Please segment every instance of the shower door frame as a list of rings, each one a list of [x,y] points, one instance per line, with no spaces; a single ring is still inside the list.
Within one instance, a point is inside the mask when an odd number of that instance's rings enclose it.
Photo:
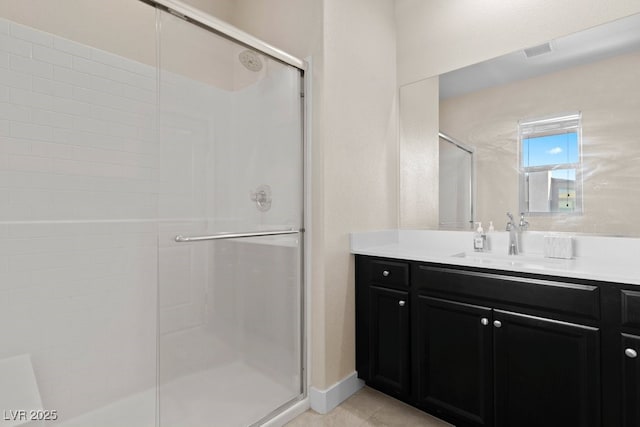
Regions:
[[[290,234],[298,232],[302,243],[300,250],[300,319],[301,323],[300,334],[300,362],[301,394],[272,411],[253,425],[267,425],[302,402],[307,402],[283,422],[308,409],[308,386],[310,379],[310,355],[308,338],[310,331],[309,317],[310,303],[307,297],[310,293],[308,274],[310,267],[310,232],[304,228],[310,221],[309,213],[311,204],[309,171],[311,163],[309,146],[310,136],[310,113],[311,99],[310,58],[303,60],[295,57],[227,23],[197,9],[176,0],[138,0],[141,2],[171,14],[192,24],[239,44],[257,51],[275,60],[295,68],[299,71],[301,83],[300,104],[302,121],[300,130],[301,144],[302,187],[301,225],[299,230],[289,230],[271,234]],[[199,237],[193,240],[212,240],[226,237],[220,235]],[[176,236],[176,241],[188,241],[178,239],[184,236]]]

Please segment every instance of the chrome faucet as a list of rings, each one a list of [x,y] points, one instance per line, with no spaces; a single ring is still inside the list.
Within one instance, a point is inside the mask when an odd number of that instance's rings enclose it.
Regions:
[[[516,255],[522,250],[521,245],[521,232],[527,230],[530,224],[525,219],[523,211],[520,216],[520,220],[518,224],[516,224],[513,215],[507,211],[507,215],[509,219],[506,226],[506,229],[509,233],[509,255]]]

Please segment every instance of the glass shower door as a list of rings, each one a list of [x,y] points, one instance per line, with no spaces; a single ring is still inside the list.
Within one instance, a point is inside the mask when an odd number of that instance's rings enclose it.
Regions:
[[[472,228],[474,219],[474,171],[473,148],[466,146],[444,134],[440,132],[439,141],[439,224],[441,228],[467,230]]]
[[[160,155],[159,326],[159,416],[161,426],[248,426],[259,422],[302,395],[302,235],[303,177],[301,82],[300,71],[163,11],[159,16]]]

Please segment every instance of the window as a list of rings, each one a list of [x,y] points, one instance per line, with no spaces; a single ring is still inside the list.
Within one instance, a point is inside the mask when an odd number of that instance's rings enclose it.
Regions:
[[[543,214],[558,213],[582,213],[582,167],[581,144],[581,113],[576,113],[519,122],[520,207],[522,212]]]

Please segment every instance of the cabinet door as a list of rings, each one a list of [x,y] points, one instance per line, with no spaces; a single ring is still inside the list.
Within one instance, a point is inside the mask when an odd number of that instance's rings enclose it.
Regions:
[[[414,367],[417,383],[415,390],[419,405],[430,412],[438,415],[459,425],[483,426],[492,424],[493,417],[492,346],[491,309],[484,307],[450,301],[419,295],[414,308],[415,330],[414,340],[416,353]]]
[[[409,309],[408,292],[400,291],[374,286],[369,286],[369,300],[370,304],[369,319],[370,370],[369,381],[371,385],[397,397],[405,397],[409,395]]]
[[[502,311],[494,309],[494,318],[496,427],[572,427],[601,426],[599,335],[598,329],[590,327]]]
[[[624,427],[636,427],[640,425],[640,337],[632,335],[622,334],[622,347],[621,351],[622,363],[622,389],[623,400],[622,404],[623,408],[622,413]]]

